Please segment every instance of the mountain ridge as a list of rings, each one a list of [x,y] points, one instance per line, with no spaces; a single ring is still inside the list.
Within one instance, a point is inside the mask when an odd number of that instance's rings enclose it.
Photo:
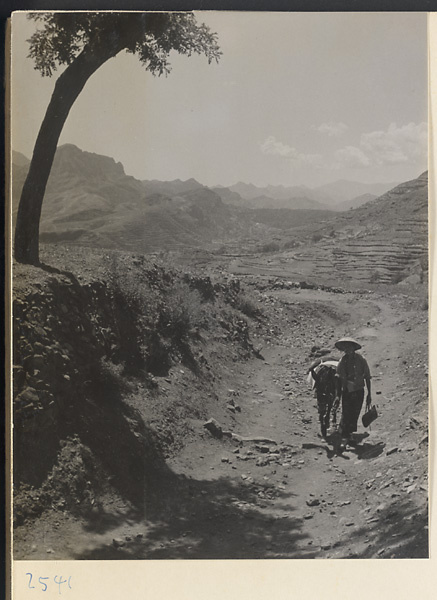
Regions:
[[[344,179],[340,179],[317,187],[316,190],[324,192],[335,199],[334,205],[343,203],[354,199],[367,193],[373,194],[378,197],[397,186],[400,182],[384,182],[366,183],[348,180]]]
[[[112,158],[84,151],[71,144],[59,146],[54,160],[43,203],[40,227],[40,239],[44,242],[66,241],[109,248],[130,249],[147,252],[153,250],[169,249],[183,246],[194,247],[206,245],[216,238],[222,239],[235,234],[241,227],[236,219],[230,213],[230,209],[215,192],[191,179],[185,182],[178,180],[170,182],[142,182],[125,173],[123,165]],[[13,168],[14,218],[25,174],[25,168],[17,166]]]
[[[387,182],[366,183],[345,179],[341,179],[311,188],[306,185],[289,186],[269,184],[265,186],[258,186],[240,181],[230,186],[224,186],[220,184],[213,186],[208,186],[199,182],[194,177],[186,180],[177,179],[164,181],[153,179],[140,180],[126,174],[122,163],[110,157],[82,150],[70,142],[59,146],[55,160],[60,161],[63,154],[67,148],[72,156],[78,157],[81,153],[90,158],[91,162],[95,166],[97,160],[100,165],[114,165],[123,174],[144,184],[147,193],[163,192],[172,194],[193,189],[212,189],[223,198],[227,197],[229,204],[232,196],[227,190],[238,195],[233,197],[233,202],[236,206],[240,202],[238,196],[244,200],[255,200],[254,205],[242,203],[249,208],[271,208],[275,205],[279,208],[293,208],[293,199],[308,199],[309,203],[305,208],[316,207],[322,209],[330,208],[338,210],[345,201],[354,201],[358,197],[368,193],[373,194],[377,197],[399,185],[399,182]],[[12,150],[12,161],[14,166],[29,166],[30,160],[23,153]],[[271,200],[282,200],[285,204],[272,203]],[[268,203],[262,206],[262,198]],[[290,206],[285,205],[288,200]]]
[[[340,232],[349,228],[361,239],[369,232],[376,232],[390,243],[390,235],[396,240],[401,237],[402,219],[413,230],[417,221],[420,232],[427,217],[426,194],[427,172],[423,173],[418,179],[403,183],[379,197],[361,197],[348,203],[359,202],[360,206],[341,212],[336,212],[305,197],[284,198],[287,189],[283,186],[266,186],[267,190],[275,189],[282,198],[255,196],[249,201],[230,188],[222,187],[208,188],[193,178],[183,181],[179,179],[168,181],[148,180],[140,181],[126,174],[123,165],[112,158],[83,151],[70,143],[58,148],[44,199],[41,218],[40,235],[43,242],[72,242],[82,245],[124,249],[145,252],[189,248],[213,249],[222,244],[231,244],[234,249],[243,248],[255,250],[259,247],[272,247],[270,242],[286,234],[289,238],[283,244],[299,245],[325,238],[334,249],[336,242],[349,238],[350,234]],[[27,170],[21,156],[17,154],[20,164],[13,166],[14,219],[21,189]],[[251,185],[250,190],[254,193],[260,189]],[[420,234],[420,245],[424,243]],[[390,233],[384,232],[389,227]]]

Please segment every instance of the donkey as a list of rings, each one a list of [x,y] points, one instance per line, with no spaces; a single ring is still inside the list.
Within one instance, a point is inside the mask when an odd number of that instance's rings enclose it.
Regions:
[[[335,398],[338,397],[338,379],[336,376],[336,370],[338,361],[327,359],[323,361],[319,361],[311,366],[309,371],[316,394],[321,432],[322,437],[326,438],[327,432],[330,425],[331,413],[334,403]]]

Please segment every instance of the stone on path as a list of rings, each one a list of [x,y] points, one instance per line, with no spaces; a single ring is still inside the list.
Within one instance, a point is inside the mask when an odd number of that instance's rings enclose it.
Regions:
[[[320,504],[320,500],[316,498],[312,498],[308,500],[307,499],[306,504],[311,507],[314,506],[318,506]]]
[[[214,437],[221,438],[223,437],[223,429],[219,423],[213,418],[210,419],[203,424],[204,428],[208,430]]]

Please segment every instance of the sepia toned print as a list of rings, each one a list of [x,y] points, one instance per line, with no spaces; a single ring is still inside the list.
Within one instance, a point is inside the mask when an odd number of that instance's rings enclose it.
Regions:
[[[428,224],[426,15],[413,13],[199,13],[15,13],[12,23],[12,57],[13,399],[13,547],[16,560],[249,559],[428,558]]]

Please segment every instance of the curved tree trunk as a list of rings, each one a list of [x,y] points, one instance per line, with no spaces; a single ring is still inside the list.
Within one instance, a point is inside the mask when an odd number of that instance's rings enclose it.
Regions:
[[[85,48],[57,79],[53,93],[37,137],[27,177],[23,187],[18,208],[15,233],[14,250],[15,259],[19,262],[30,264],[39,264],[39,228],[42,205],[47,183],[53,162],[59,138],[63,127],[71,108],[90,76],[106,61],[117,54],[122,48],[121,44],[108,44],[92,49]]]

